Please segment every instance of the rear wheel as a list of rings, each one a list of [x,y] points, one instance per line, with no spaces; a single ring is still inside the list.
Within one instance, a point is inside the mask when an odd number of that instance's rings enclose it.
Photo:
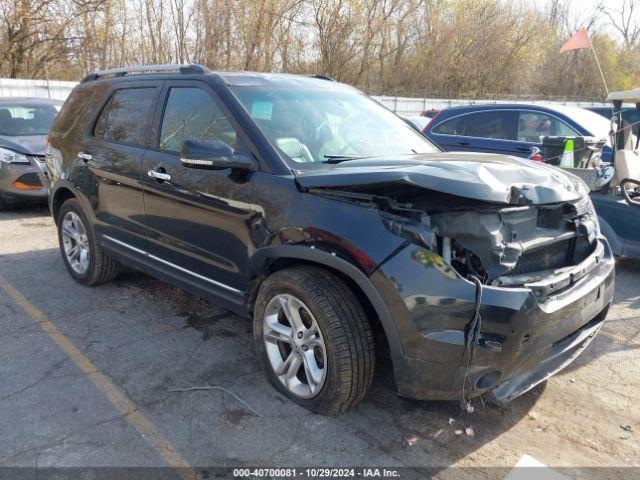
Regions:
[[[300,266],[291,268],[274,273],[263,282],[258,293],[254,315],[254,339],[259,357],[269,380],[276,389],[297,403],[316,412],[326,414],[338,414],[357,404],[365,395],[372,381],[375,363],[373,335],[363,309],[356,296],[340,278],[319,267]]]
[[[91,225],[83,211],[77,199],[69,199],[61,206],[57,219],[58,232],[60,248],[65,265],[73,278],[84,285],[97,285],[112,280],[117,275],[119,267],[118,263],[107,255],[96,241],[96,237]]]

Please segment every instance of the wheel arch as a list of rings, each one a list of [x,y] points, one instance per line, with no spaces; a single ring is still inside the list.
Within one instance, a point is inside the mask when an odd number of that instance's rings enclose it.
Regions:
[[[60,209],[66,200],[73,198],[77,198],[72,189],[66,186],[58,187],[52,197],[50,206],[52,215],[56,222]]]
[[[260,284],[271,273],[296,265],[309,265],[323,268],[335,274],[344,281],[354,292],[362,304],[368,319],[373,315],[374,327],[376,322],[381,325],[394,365],[394,370],[403,354],[399,333],[387,306],[382,297],[367,276],[357,267],[345,260],[325,251],[304,246],[296,245],[281,245],[263,249],[255,253],[251,260],[251,265],[254,275],[247,293],[247,309],[252,311]]]
[[[79,188],[73,183],[66,180],[61,180],[55,183],[57,184],[50,190],[49,197],[49,205],[54,221],[57,221],[57,216],[61,207],[67,199],[75,198],[81,204],[83,211],[91,222],[95,221],[95,214],[91,198],[86,195],[84,191]]]

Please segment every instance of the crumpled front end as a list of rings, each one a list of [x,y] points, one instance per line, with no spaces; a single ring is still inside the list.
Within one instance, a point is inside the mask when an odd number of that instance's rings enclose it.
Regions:
[[[559,275],[563,269],[571,269],[591,255],[597,246],[595,239],[598,233],[597,218],[588,196],[577,201],[513,207],[483,207],[438,213],[430,216],[430,225],[435,238],[431,247],[442,254],[444,261],[464,276],[473,275],[486,284],[500,286],[518,286],[540,282]],[[539,292],[546,295],[566,286],[556,281]]]
[[[614,282],[614,259],[608,243],[600,234],[594,210],[588,196],[553,203],[514,205],[496,202],[485,202],[396,183],[390,185],[371,187],[315,189],[312,193],[377,208],[386,227],[406,240],[405,245],[379,265],[370,278],[388,305],[402,340],[403,359],[393,361],[399,393],[413,398],[459,400],[466,399],[491,391],[499,401],[509,401],[528,390],[568,364],[586,347],[601,326],[613,296]]]
[[[575,268],[586,272],[565,288],[545,296],[534,286],[507,287],[483,285],[480,304],[480,325],[476,343],[471,350],[469,344],[477,287],[444,262],[441,257],[417,245],[409,245],[386,263],[371,277],[375,285],[391,298],[392,312],[402,331],[404,353],[403,366],[395,370],[400,395],[423,399],[462,400],[493,390],[500,401],[509,401],[528,390],[568,364],[588,344],[602,324],[613,295],[614,283],[613,257],[605,239],[597,237],[595,251]]]

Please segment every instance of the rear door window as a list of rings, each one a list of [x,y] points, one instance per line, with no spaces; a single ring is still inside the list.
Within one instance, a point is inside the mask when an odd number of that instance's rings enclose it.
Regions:
[[[221,141],[236,149],[236,132],[228,119],[211,95],[201,88],[193,87],[172,87],[169,92],[161,127],[159,149],[175,152],[179,152],[185,140],[216,140]]]
[[[470,115],[467,123],[466,134],[468,136],[491,139],[511,140],[515,140],[515,122],[516,112],[512,111],[487,111],[474,113]]]
[[[437,125],[433,128],[432,132],[436,134],[451,135],[465,135],[465,128],[468,116],[469,115],[463,115],[461,116],[455,117],[445,121]]]
[[[121,143],[142,146],[147,146],[147,135],[156,98],[157,89],[152,87],[146,88],[128,88],[115,91],[103,109],[94,127],[94,137]]]
[[[541,112],[531,112],[521,111],[519,115],[517,140],[532,143],[540,143],[545,136],[580,136],[575,130],[562,121],[555,117]]]
[[[86,90],[73,90],[64,103],[53,124],[51,130],[55,132],[64,133],[70,129],[74,122],[85,109],[88,104],[94,97],[94,92]]]

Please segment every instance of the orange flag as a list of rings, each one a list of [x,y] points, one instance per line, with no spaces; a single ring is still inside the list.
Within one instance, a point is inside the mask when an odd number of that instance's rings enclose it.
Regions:
[[[579,49],[589,48],[591,47],[591,43],[586,29],[582,28],[575,33],[571,38],[564,43],[560,50],[562,52]]]

